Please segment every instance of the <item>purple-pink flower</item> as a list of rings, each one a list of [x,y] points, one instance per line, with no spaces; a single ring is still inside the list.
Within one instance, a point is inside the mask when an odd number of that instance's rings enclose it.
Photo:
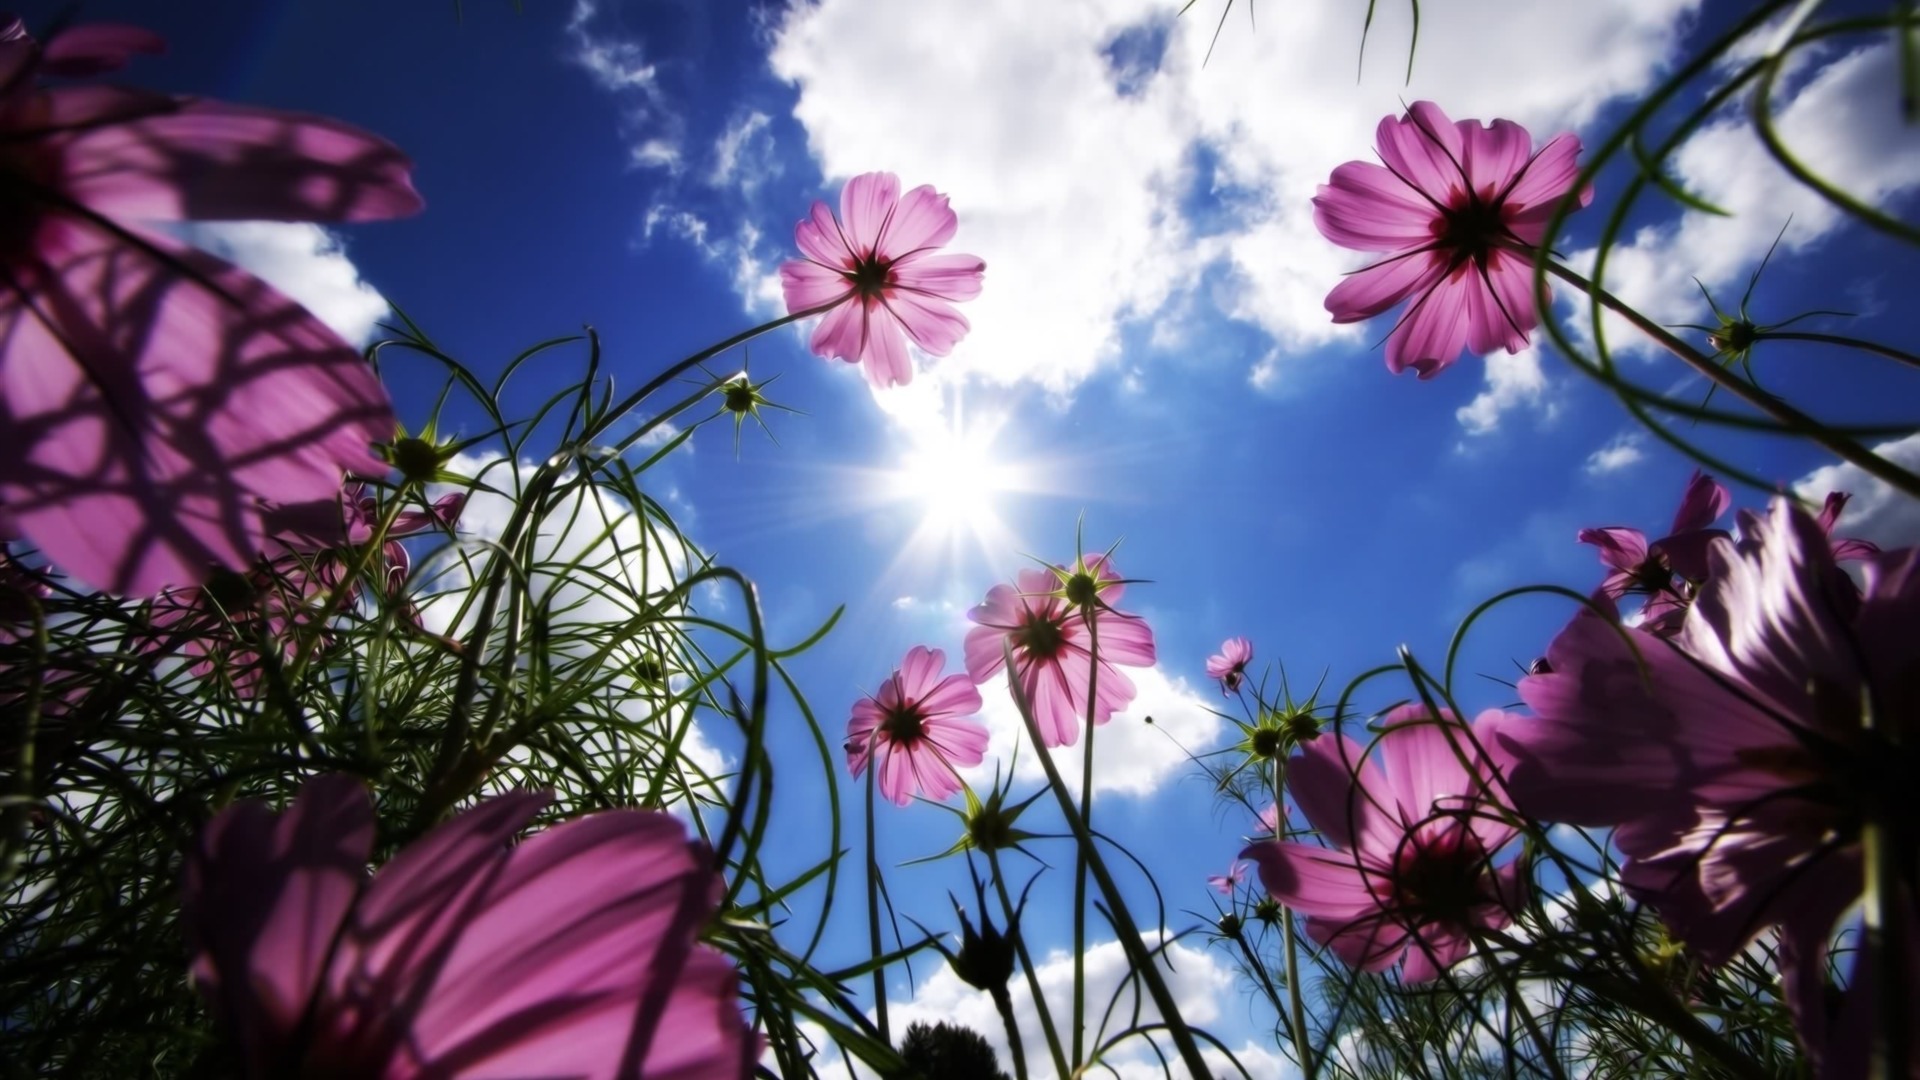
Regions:
[[[739,1080],[749,1075],[759,1049],[741,1014],[732,962],[697,941],[721,890],[707,849],[666,812],[606,810],[547,828],[514,845],[513,838],[548,801],[545,795],[515,792],[486,801],[409,844],[369,878],[365,870],[376,840],[373,807],[363,784],[350,776],[312,779],[281,815],[252,800],[232,805],[209,822],[188,854],[183,872],[182,917],[194,979],[238,1045],[240,1066],[247,1077],[346,1076],[408,1080],[433,1076],[549,1076]]]
[[[1468,728],[1447,712],[1437,721],[1421,705],[1407,705],[1390,712],[1379,740],[1380,762],[1371,761],[1364,747],[1345,734],[1316,739],[1291,760],[1286,774],[1297,805],[1330,846],[1322,847],[1294,841],[1261,841],[1248,846],[1239,857],[1255,861],[1270,895],[1306,915],[1305,931],[1350,966],[1377,973],[1406,958],[1400,977],[1409,984],[1429,980],[1468,955],[1474,930],[1507,926],[1525,885],[1518,859],[1496,867],[1493,860],[1518,836],[1499,794],[1490,764],[1477,754],[1468,732],[1482,745],[1505,714],[1485,712]]]
[[[988,731],[975,717],[983,702],[973,682],[963,673],[943,677],[944,652],[915,645],[875,695],[854,702],[845,745],[851,773],[857,779],[871,763],[875,769],[875,781],[884,797],[905,807],[915,794],[940,801],[963,790],[957,768],[981,764],[989,739]]]
[[[1504,724],[1497,738],[1512,756],[1510,787],[1519,809],[1539,819],[1615,828],[1611,840],[1624,857],[1621,879],[1632,895],[1656,907],[1675,934],[1709,963],[1724,962],[1766,927],[1779,926],[1788,1000],[1811,1053],[1821,1055],[1829,1019],[1825,957],[1837,920],[1863,893],[1861,824],[1869,815],[1908,805],[1920,773],[1913,758],[1920,687],[1920,549],[1886,553],[1865,560],[1861,589],[1840,569],[1823,525],[1786,500],[1780,500],[1738,545],[1723,537],[1710,545],[1708,574],[1677,635],[1668,640],[1582,614],[1574,619],[1548,650],[1552,673],[1523,679],[1519,691],[1537,717]],[[1893,915],[1920,931],[1910,897],[1893,901]],[[1858,978],[1845,997],[1866,993]]]
[[[1453,363],[1464,348],[1481,355],[1502,347],[1512,353],[1524,348],[1537,322],[1532,261],[1558,203],[1574,189],[1580,143],[1572,134],[1560,134],[1535,153],[1527,130],[1508,120],[1452,122],[1437,105],[1420,100],[1403,117],[1384,117],[1377,130],[1377,150],[1383,164],[1355,161],[1340,165],[1315,197],[1315,223],[1326,238],[1343,247],[1387,256],[1349,275],[1325,300],[1336,324],[1363,321],[1410,300],[1387,341],[1386,363],[1396,375],[1411,367],[1427,379]],[[1590,189],[1577,196],[1582,207],[1591,200]]]
[[[1644,594],[1641,626],[1664,636],[1677,632],[1691,598],[1709,573],[1707,552],[1712,540],[1729,535],[1713,526],[1732,503],[1729,491],[1711,477],[1696,469],[1689,481],[1667,537],[1650,543],[1642,531],[1620,526],[1580,529],[1577,541],[1595,546],[1609,571],[1598,590],[1613,601],[1632,593]]]
[[[1245,877],[1247,865],[1245,861],[1237,859],[1232,862],[1224,875],[1210,875],[1207,879],[1209,885],[1223,895],[1232,896]]]
[[[1135,698],[1134,683],[1114,665],[1151,666],[1157,658],[1152,632],[1143,618],[1115,610],[1125,586],[1104,556],[1085,556],[1072,577],[1084,572],[1097,596],[1084,603],[1070,602],[1062,593],[1060,571],[1037,569],[1019,571],[1015,586],[996,584],[967,617],[977,625],[968,631],[964,644],[967,671],[976,683],[985,682],[1005,666],[1005,645],[1011,644],[1014,674],[1048,748],[1071,745],[1078,741],[1081,721],[1093,698],[1092,723],[1103,724]],[[1096,632],[1099,657],[1097,685],[1091,687],[1093,667],[1092,645]]]
[[[823,201],[815,201],[809,216],[797,224],[794,238],[804,258],[787,261],[779,268],[786,305],[790,314],[831,305],[813,334],[810,349],[821,357],[861,363],[869,382],[878,387],[908,384],[914,375],[905,342],[909,339],[928,355],[946,357],[971,327],[953,303],[977,298],[982,288],[984,261],[971,255],[936,254],[957,232],[957,218],[945,197],[926,184],[901,195],[897,176],[878,171],[853,177],[843,187],[838,218]]]
[[[388,469],[371,445],[392,437],[395,425],[386,393],[358,352],[306,311],[253,276],[152,230],[148,223],[175,220],[358,221],[412,213],[420,207],[406,156],[380,139],[337,121],[115,86],[40,86],[40,74],[84,74],[120,68],[134,51],[158,51],[159,38],[128,27],[98,26],[67,29],[41,47],[14,20],[0,34],[0,182],[7,192],[0,214],[0,462],[0,508],[50,561],[91,586],[140,596],[205,580],[214,566],[246,569],[266,543],[259,500],[296,502],[330,497],[348,472],[383,476]]]
[[[1234,637],[1223,642],[1220,653],[1208,657],[1205,667],[1207,676],[1219,680],[1224,697],[1237,691],[1244,681],[1246,669],[1252,657],[1252,644],[1246,637]]]

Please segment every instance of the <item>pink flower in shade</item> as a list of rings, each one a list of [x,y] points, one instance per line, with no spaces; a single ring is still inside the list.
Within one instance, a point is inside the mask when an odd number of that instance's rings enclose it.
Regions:
[[[1427,379],[1453,363],[1464,348],[1481,355],[1503,346],[1512,354],[1525,347],[1538,319],[1534,301],[1533,254],[1558,203],[1574,189],[1580,143],[1572,134],[1561,134],[1535,153],[1527,130],[1508,120],[1452,122],[1433,102],[1420,101],[1401,118],[1385,117],[1377,129],[1377,151],[1384,164],[1356,161],[1340,165],[1314,199],[1316,224],[1325,237],[1343,247],[1387,256],[1349,275],[1325,300],[1336,323],[1363,322],[1411,299],[1387,341],[1387,365],[1396,375],[1411,367]],[[1591,200],[1590,189],[1577,196],[1582,207]]]
[[[870,383],[877,387],[908,384],[913,373],[905,342],[909,339],[928,355],[945,357],[970,329],[969,321],[951,305],[976,298],[982,289],[984,262],[975,256],[933,253],[952,240],[958,220],[945,197],[926,184],[901,195],[897,176],[878,171],[853,177],[842,188],[840,214],[837,219],[824,202],[815,201],[809,217],[796,225],[795,240],[804,257],[786,262],[779,268],[787,308],[790,314],[833,304],[816,329],[809,348],[819,356],[861,363]]]
[[[219,571],[206,586],[165,591],[154,600],[149,621],[154,632],[143,641],[144,652],[167,652],[176,648],[195,660],[191,671],[201,678],[223,675],[243,697],[258,692],[262,670],[258,646],[261,636],[280,645],[282,657],[290,659],[299,647],[298,634],[359,601],[362,583],[342,580],[359,556],[357,549],[371,540],[380,510],[375,499],[363,495],[363,484],[351,483],[334,499],[288,507],[263,507],[270,555],[245,574]],[[444,495],[427,510],[407,509],[397,514],[381,548],[369,565],[369,575],[382,583],[386,599],[399,602],[401,617],[417,627],[418,617],[404,595],[411,562],[402,538],[453,527],[464,505],[465,494]]]
[[[205,580],[214,566],[246,569],[266,546],[259,501],[297,502],[330,498],[348,471],[384,476],[388,469],[370,445],[393,437],[394,422],[386,393],[358,351],[299,306],[249,274],[150,229],[148,223],[184,220],[358,221],[412,213],[420,207],[404,155],[376,137],[332,120],[112,86],[40,87],[38,75],[90,73],[121,67],[134,51],[158,51],[160,39],[132,28],[95,26],[66,30],[40,48],[15,22],[0,37],[0,236],[0,462],[0,507],[50,561],[92,586],[140,596]]]
[[[1519,809],[1539,819],[1615,828],[1611,841],[1623,855],[1622,879],[1631,894],[1657,908],[1674,933],[1708,962],[1725,962],[1766,927],[1779,925],[1788,998],[1810,1052],[1820,1054],[1827,1025],[1826,954],[1835,923],[1864,889],[1859,827],[1874,806],[1909,807],[1919,774],[1920,700],[1920,549],[1886,553],[1865,560],[1862,589],[1839,569],[1823,525],[1786,500],[1779,500],[1739,546],[1723,537],[1709,548],[1710,572],[1675,638],[1616,628],[1588,614],[1575,618],[1548,650],[1552,673],[1523,679],[1519,691],[1537,717],[1504,724],[1496,738],[1511,757],[1510,787]],[[1869,707],[1885,735],[1863,730],[1863,709]],[[1897,917],[1914,919],[1909,900],[1896,903]]]
[[[955,769],[980,764],[989,740],[987,729],[972,717],[980,711],[983,701],[971,680],[961,673],[942,678],[945,658],[943,651],[915,645],[876,694],[854,703],[845,746],[852,775],[859,778],[871,761],[875,763],[875,780],[883,796],[904,807],[916,793],[937,802],[959,792],[964,787]]]
[[[1060,571],[1037,569],[1020,571],[1015,586],[993,585],[982,604],[968,611],[968,619],[978,625],[968,631],[964,644],[967,671],[976,683],[985,682],[1005,666],[1004,646],[1011,643],[1015,676],[1032,710],[1046,747],[1074,745],[1093,695],[1093,724],[1103,724],[1132,701],[1137,691],[1129,678],[1114,665],[1150,666],[1157,660],[1152,631],[1143,619],[1114,609],[1125,587],[1104,556],[1094,555],[1081,560],[1080,567],[1096,581],[1097,603],[1077,607],[1060,594]],[[1097,632],[1099,656],[1098,685],[1089,689],[1094,662],[1090,648]]]
[[[1881,554],[1879,546],[1867,540],[1835,536],[1834,532],[1851,496],[1845,492],[1829,492],[1815,521],[1829,539],[1832,555],[1836,562],[1862,560]],[[1736,514],[1740,548],[1750,550],[1765,529],[1765,518],[1751,510],[1743,509]]]
[[[1223,642],[1220,653],[1209,657],[1205,664],[1206,675],[1220,681],[1223,696],[1229,696],[1238,690],[1244,681],[1246,668],[1252,657],[1252,646],[1249,640],[1243,637],[1234,637]]]
[[[664,811],[603,811],[547,828],[510,847],[513,837],[548,802],[545,795],[512,792],[480,804],[415,841],[368,878],[376,828],[372,804],[359,780],[335,774],[310,781],[286,812],[276,815],[258,801],[236,803],[210,821],[188,854],[183,872],[182,915],[194,979],[237,1044],[243,1073],[249,1077],[346,1076],[408,1080],[433,1076],[732,1079],[747,1077],[759,1050],[739,1011],[734,967],[721,953],[696,943],[721,891],[706,848]]]
[[[1348,966],[1379,972],[1406,958],[1400,977],[1409,984],[1429,980],[1468,955],[1472,929],[1505,927],[1524,890],[1523,867],[1517,859],[1497,868],[1492,861],[1519,833],[1506,822],[1488,764],[1477,756],[1464,726],[1446,712],[1437,724],[1421,705],[1408,705],[1389,713],[1379,744],[1381,762],[1370,761],[1363,746],[1345,735],[1318,738],[1290,761],[1287,774],[1296,803],[1330,847],[1287,841],[1257,841],[1240,854],[1257,863],[1263,883],[1273,898],[1305,914],[1307,935],[1330,948]],[[1470,729],[1481,745],[1504,714],[1491,710],[1475,720]],[[1462,765],[1462,757],[1476,762],[1472,772]]]
[[[1632,593],[1644,594],[1641,626],[1664,636],[1677,632],[1693,594],[1708,575],[1708,549],[1714,539],[1727,537],[1726,531],[1712,527],[1730,506],[1731,493],[1711,477],[1697,470],[1690,478],[1668,536],[1650,543],[1640,530],[1624,527],[1586,528],[1577,533],[1579,542],[1595,546],[1609,571],[1598,590],[1613,601]]]

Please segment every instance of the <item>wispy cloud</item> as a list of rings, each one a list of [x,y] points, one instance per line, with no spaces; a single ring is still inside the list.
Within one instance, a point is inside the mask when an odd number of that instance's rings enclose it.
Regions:
[[[683,166],[684,117],[672,106],[662,86],[659,71],[641,40],[600,29],[600,9],[595,0],[576,0],[565,30],[568,61],[586,72],[596,85],[618,99],[622,112],[622,134],[628,141],[630,162],[638,167],[676,172]]]
[[[1638,432],[1626,432],[1615,437],[1588,457],[1584,467],[1589,476],[1600,476],[1620,471],[1639,463],[1645,458],[1645,436]]]

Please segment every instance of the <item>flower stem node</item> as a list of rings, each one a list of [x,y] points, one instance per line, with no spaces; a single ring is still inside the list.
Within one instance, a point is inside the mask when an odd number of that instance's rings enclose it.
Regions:
[[[1276,925],[1280,922],[1282,915],[1282,909],[1279,903],[1270,897],[1263,897],[1254,904],[1253,911],[1254,917],[1263,924],[1269,926]]]
[[[413,436],[397,439],[391,446],[390,461],[407,483],[423,485],[438,478],[443,460],[439,448],[429,440]]]
[[[1243,922],[1237,913],[1229,911],[1222,914],[1217,921],[1217,929],[1222,936],[1229,939],[1237,940],[1241,937]]]

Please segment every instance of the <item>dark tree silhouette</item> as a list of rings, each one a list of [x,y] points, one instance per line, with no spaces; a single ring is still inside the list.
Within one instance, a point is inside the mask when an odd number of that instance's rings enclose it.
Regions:
[[[943,1022],[933,1026],[916,1021],[908,1027],[899,1049],[912,1074],[926,1080],[1010,1080],[999,1068],[996,1053],[984,1037],[968,1028]]]

